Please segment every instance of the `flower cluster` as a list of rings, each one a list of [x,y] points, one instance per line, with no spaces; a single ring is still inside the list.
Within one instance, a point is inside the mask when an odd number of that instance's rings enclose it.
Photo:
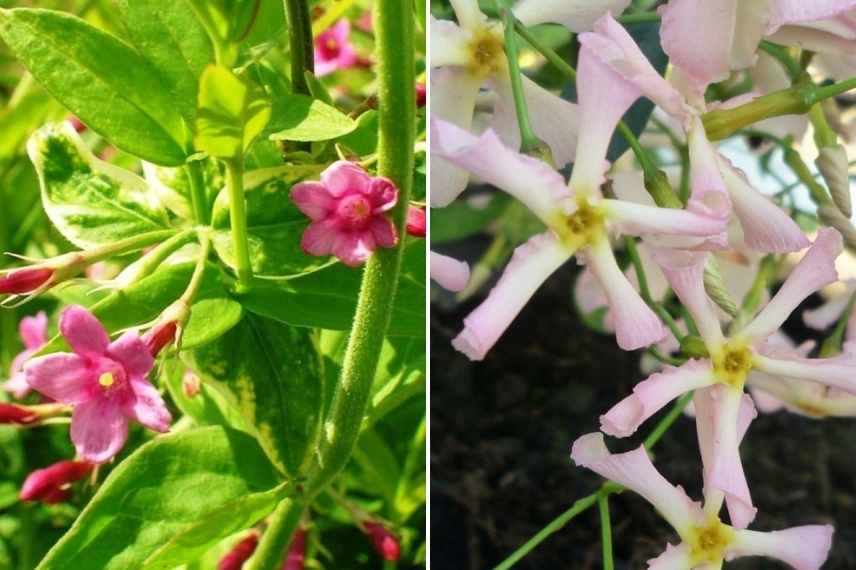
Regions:
[[[671,62],[670,74],[664,79],[616,18],[628,2],[559,3],[520,1],[513,13],[523,25],[545,22],[563,23],[579,36],[580,48],[576,73],[576,105],[559,98],[524,77],[522,93],[513,94],[501,24],[489,20],[472,1],[453,2],[457,23],[432,19],[431,35],[438,49],[432,54],[432,207],[444,207],[460,196],[471,176],[511,195],[547,228],[517,248],[488,297],[467,318],[453,345],[472,360],[483,360],[544,281],[574,256],[585,268],[577,285],[577,303],[585,313],[604,307],[603,329],[614,333],[622,350],[652,347],[654,353],[679,351],[681,356],[636,385],[631,393],[600,417],[602,433],[626,438],[672,400],[691,392],[704,478],[704,504],[695,503],[658,473],[643,447],[624,454],[610,454],[600,433],[584,435],[573,444],[573,461],[644,496],[664,516],[682,540],[648,563],[651,569],[721,568],[722,562],[750,554],[777,558],[801,570],[817,569],[824,563],[831,545],[833,527],[813,525],[772,532],[747,531],[756,514],[738,448],[759,408],[767,412],[783,407],[813,417],[856,413],[856,346],[851,342],[811,359],[812,346],[793,347],[779,329],[806,298],[838,280],[835,263],[844,246],[838,230],[822,227],[811,240],[785,210],[751,186],[748,178],[712,144],[703,116],[714,108],[727,109],[763,96],[764,89],[712,104],[704,96],[711,85],[761,63],[757,46],[764,39],[830,53],[836,28],[828,20],[843,23],[856,1],[807,3],[671,0],[659,8],[661,45]],[[607,150],[621,118],[641,96],[655,103],[660,119],[687,148],[686,197],[672,194],[670,206],[654,200],[664,184],[640,156],[644,174],[607,162]],[[765,272],[764,256],[800,252],[802,257],[772,297],[753,289],[755,276]],[[852,283],[825,305],[803,316],[808,324],[822,330],[853,312]],[[432,252],[431,277],[453,292],[465,288],[469,277],[466,264]],[[551,148],[554,163],[519,152],[523,127],[516,121],[522,106],[536,135]],[[485,129],[473,128],[474,102],[486,88],[494,104]],[[623,272],[615,257],[616,237],[623,235],[634,251],[635,266]],[[671,290],[683,307],[685,322],[676,322],[660,302]],[[738,257],[743,276],[732,279],[723,268]],[[832,194],[836,206],[849,217],[849,201]],[[856,321],[852,315],[845,339],[852,342]],[[723,504],[728,508],[728,525],[719,518]],[[573,162],[569,180],[559,169]],[[785,127],[771,118],[769,129]],[[732,299],[752,299],[739,306]]]

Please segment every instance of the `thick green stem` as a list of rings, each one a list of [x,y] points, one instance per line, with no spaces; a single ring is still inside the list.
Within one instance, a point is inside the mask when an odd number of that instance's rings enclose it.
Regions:
[[[134,281],[141,279],[152,274],[169,256],[189,242],[196,234],[195,230],[186,230],[162,242],[153,249],[144,255],[139,261],[134,272]]]
[[[195,160],[189,162],[186,167],[190,189],[192,207],[196,222],[201,225],[207,225],[209,222],[209,206],[205,188],[205,185],[200,162]]]
[[[294,92],[307,95],[311,94],[305,76],[305,71],[314,72],[314,52],[311,19],[307,0],[284,0],[289,28],[289,43],[291,55],[291,79]]]
[[[227,185],[230,203],[230,220],[236,270],[238,278],[238,291],[245,291],[249,288],[253,274],[250,258],[247,222],[246,203],[243,186],[243,162],[241,157],[225,161],[227,173]]]
[[[412,180],[414,162],[413,147],[415,136],[415,83],[412,0],[377,0],[374,8],[378,63],[379,132],[378,173],[392,181],[399,190],[398,205],[389,213],[400,237],[397,247],[375,251],[366,264],[356,312],[347,347],[340,379],[336,389],[320,446],[318,464],[309,475],[308,491],[311,496],[324,488],[348,463],[357,440],[369,400],[384,337],[390,321],[393,303],[398,287],[405,229],[405,220]]]
[[[600,518],[603,562],[602,566],[604,570],[613,570],[614,566],[612,547],[612,532],[608,500],[609,500],[609,493],[600,493],[597,501]]]
[[[527,153],[537,150],[543,145],[535,134],[531,124],[520,71],[518,49],[514,29],[515,19],[510,9],[504,5],[502,0],[498,0],[499,9],[504,25],[505,50],[509,76],[521,138],[521,151]]]
[[[159,230],[120,240],[111,244],[100,246],[80,253],[85,259],[87,265],[98,262],[113,256],[133,252],[174,237],[176,233],[174,230]]]
[[[283,566],[291,541],[301,522],[306,505],[300,497],[284,499],[277,507],[270,518],[269,524],[262,536],[258,546],[253,556],[245,565],[247,570],[280,570]]]

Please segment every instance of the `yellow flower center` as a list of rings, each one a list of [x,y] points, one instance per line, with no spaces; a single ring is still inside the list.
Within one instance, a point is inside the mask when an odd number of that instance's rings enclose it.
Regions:
[[[754,366],[754,358],[751,349],[745,345],[731,342],[724,345],[720,353],[713,357],[714,370],[720,382],[731,386],[735,388],[742,389],[748,374]]]
[[[494,28],[486,27],[482,27],[474,33],[469,45],[470,61],[470,67],[474,73],[485,75],[499,71],[504,66],[504,43],[502,37]]]
[[[115,383],[115,379],[112,373],[108,372],[104,372],[106,373],[101,374],[98,381],[101,386],[105,388],[110,388]]]
[[[691,554],[694,566],[703,563],[717,563],[723,560],[726,549],[734,539],[734,532],[731,527],[722,523],[718,518],[712,517],[706,525],[692,529],[687,541],[691,548]]]
[[[589,203],[583,196],[577,199],[577,209],[570,215],[561,217],[556,221],[555,231],[563,237],[565,241],[578,247],[583,247],[592,244],[603,235],[604,225],[604,215],[600,208]]]

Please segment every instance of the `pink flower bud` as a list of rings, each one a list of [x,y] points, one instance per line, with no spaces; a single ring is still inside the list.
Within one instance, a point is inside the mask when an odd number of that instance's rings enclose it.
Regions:
[[[422,108],[425,106],[427,97],[427,89],[425,83],[416,83],[416,102],[418,108]]]
[[[71,484],[85,477],[92,471],[93,465],[87,462],[72,461],[66,460],[54,464],[46,468],[33,471],[26,479],[19,494],[22,501],[41,501],[51,504],[62,502],[68,499],[70,495],[68,488]]]
[[[152,357],[156,357],[163,348],[174,341],[177,330],[177,325],[176,321],[167,321],[169,322],[159,323],[146,333],[143,338],[145,345]]]
[[[401,550],[398,540],[383,524],[375,522],[364,522],[363,525],[365,531],[371,540],[375,549],[384,560],[391,561],[396,561],[400,558]]]
[[[78,133],[82,133],[87,130],[87,126],[76,116],[72,115],[67,119],[70,124],[74,130]]]
[[[242,566],[253,554],[258,544],[259,536],[257,532],[253,531],[246,537],[237,543],[218,563],[217,570],[241,570]]]
[[[32,410],[25,407],[12,404],[0,403],[0,424],[17,424],[24,425],[32,423],[39,419],[39,415]]]
[[[45,267],[33,266],[12,271],[0,276],[0,294],[19,294],[28,293],[34,291],[49,281],[54,276],[54,269]]]
[[[306,549],[306,539],[307,533],[305,529],[299,528],[296,532],[292,540],[287,557],[283,565],[282,570],[304,570],[305,555]]]
[[[183,376],[182,381],[182,390],[185,396],[189,398],[193,398],[199,394],[201,390],[201,382],[199,377],[194,372],[187,370]]]
[[[408,234],[415,237],[424,238],[426,235],[426,213],[424,209],[412,205],[408,207],[406,230]]]

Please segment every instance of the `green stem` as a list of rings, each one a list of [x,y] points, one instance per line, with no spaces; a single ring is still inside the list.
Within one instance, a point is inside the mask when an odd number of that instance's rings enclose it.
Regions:
[[[824,341],[821,347],[820,354],[821,358],[833,356],[841,352],[844,334],[855,309],[856,309],[856,291],[851,296],[851,297],[844,311],[836,323],[836,325],[829,337]]]
[[[832,203],[831,198],[824,187],[813,175],[797,150],[789,145],[783,148],[784,154],[784,161],[791,169],[797,177],[807,188],[813,201],[819,206],[828,205]]]
[[[516,39],[514,32],[514,25],[515,19],[511,10],[502,4],[503,0],[496,0],[504,25],[505,50],[509,76],[521,138],[521,152],[528,153],[542,147],[541,142],[535,134],[531,124],[524,92],[519,64],[519,57]]]
[[[653,448],[666,432],[682,414],[684,410],[691,400],[693,396],[693,392],[688,392],[680,397],[673,406],[671,410],[660,421],[644,440],[645,447],[650,452]]]
[[[175,236],[175,230],[159,230],[127,238],[108,245],[100,246],[80,253],[85,257],[87,265],[98,262],[113,256],[133,252],[170,238]]]
[[[247,570],[281,570],[293,536],[301,522],[306,505],[300,497],[284,499],[277,507],[270,518],[269,524],[262,536],[254,555],[245,565]]]
[[[809,118],[814,130],[814,139],[818,149],[837,145],[837,136],[834,130],[830,127],[823,109],[822,103],[816,103],[809,112]]]
[[[655,12],[644,12],[640,13],[636,13],[624,15],[616,18],[618,22],[624,25],[631,25],[645,23],[659,22],[661,19],[659,14]]]
[[[412,0],[376,0],[374,8],[378,63],[379,130],[378,173],[392,181],[399,190],[398,204],[390,213],[400,239],[395,248],[375,250],[365,267],[357,308],[345,355],[340,379],[336,388],[323,437],[319,445],[318,463],[309,474],[309,492],[311,496],[324,488],[347,464],[353,452],[367,408],[382,346],[391,317],[393,303],[398,287],[405,232],[405,216],[411,188],[414,162],[415,118],[415,64],[414,60]]]
[[[189,283],[179,300],[183,302],[188,306],[192,305],[193,301],[197,294],[201,285],[205,270],[211,247],[211,239],[206,235],[202,235],[200,242],[201,248],[197,262]]]
[[[680,330],[672,317],[664,307],[653,299],[650,292],[645,271],[638,250],[635,239],[630,236],[624,236],[625,246],[634,269],[639,285],[639,291],[642,298],[646,303],[658,316],[670,330],[678,341],[684,336]]]
[[[192,208],[196,222],[201,225],[207,225],[209,222],[209,207],[200,161],[193,160],[188,163],[186,167],[190,189]]]
[[[837,96],[856,88],[856,77],[849,79],[826,86],[818,87],[814,87],[812,94],[812,102],[814,103],[833,97]]]
[[[305,77],[305,71],[314,72],[314,54],[313,37],[310,13],[307,0],[284,0],[289,28],[289,43],[291,55],[291,79],[294,92],[306,95],[311,94]]]
[[[237,286],[239,291],[245,291],[249,288],[253,274],[250,257],[247,222],[246,203],[243,186],[243,158],[238,158],[226,160],[227,184],[230,202],[230,219],[236,269],[238,280]]]
[[[531,33],[526,26],[519,21],[515,20],[515,29],[519,35],[525,39],[534,49],[543,55],[545,59],[571,80],[575,82],[576,78],[576,71],[558,54],[553,50],[546,46]]]
[[[162,242],[140,259],[134,274],[134,281],[136,281],[150,275],[171,255],[190,241],[196,234],[195,230],[186,230]]]
[[[791,80],[794,81],[803,74],[803,70],[790,54],[788,48],[771,42],[767,40],[762,40],[759,45],[759,49],[765,52],[779,62],[788,74]]]
[[[612,547],[612,532],[608,501],[609,493],[599,493],[597,501],[600,518],[603,561],[603,570],[613,570],[614,566]]]

